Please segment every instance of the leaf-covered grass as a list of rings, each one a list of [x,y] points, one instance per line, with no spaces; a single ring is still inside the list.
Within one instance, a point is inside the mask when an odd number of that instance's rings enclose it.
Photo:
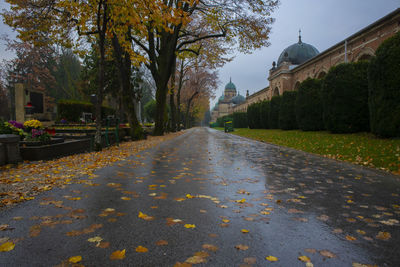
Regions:
[[[235,129],[234,134],[261,141],[288,147],[316,154],[335,159],[351,162],[357,164],[381,169],[390,171],[396,174],[400,174],[400,139],[380,139],[369,133],[343,134],[333,134],[326,132],[319,131],[305,132],[299,130],[283,131],[284,130],[246,129]],[[224,128],[215,128],[222,131]]]

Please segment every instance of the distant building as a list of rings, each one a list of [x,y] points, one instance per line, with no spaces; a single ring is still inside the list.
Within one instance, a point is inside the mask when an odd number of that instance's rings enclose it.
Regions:
[[[309,77],[319,79],[324,77],[331,67],[346,62],[355,62],[361,60],[368,60],[375,55],[375,52],[382,42],[400,31],[400,8],[391,13],[352,35],[328,49],[320,53],[314,46],[303,42],[300,34],[298,41],[284,49],[281,53],[277,61],[272,63],[272,67],[269,72],[269,86],[250,95],[247,93],[245,102],[234,105],[232,104],[230,110],[225,106],[214,113],[213,122],[219,117],[235,112],[246,112],[249,105],[263,100],[269,100],[274,96],[283,94],[283,92],[297,90],[300,83]],[[219,100],[216,106],[221,105]]]
[[[231,78],[230,81],[225,87],[224,93],[223,95],[219,97],[218,101],[215,105],[211,111],[211,122],[215,122],[218,118],[232,113],[235,106],[244,103],[246,100],[246,98],[238,93],[236,87],[234,83],[233,84]]]

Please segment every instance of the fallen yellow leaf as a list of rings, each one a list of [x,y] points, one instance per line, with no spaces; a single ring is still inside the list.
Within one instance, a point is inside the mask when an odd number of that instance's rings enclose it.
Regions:
[[[119,251],[121,250],[114,251],[110,256],[110,259],[113,260],[120,260],[125,258],[125,254],[126,250],[124,248],[123,250]]]
[[[197,227],[193,224],[185,224],[184,227],[189,229],[192,228],[193,228]]]
[[[301,261],[306,262],[310,262],[310,258],[306,256],[300,256],[297,258]]]
[[[243,203],[246,202],[246,198],[245,200],[244,198],[240,200],[236,200],[235,202],[239,203]]]
[[[191,199],[195,197],[190,194],[186,194],[186,198]]]
[[[14,249],[15,245],[14,243],[7,241],[9,242],[6,242],[1,245],[0,246],[0,252],[5,252],[10,251]]]
[[[268,256],[267,255],[266,260],[273,262],[279,261],[278,260],[278,258],[273,256]]]
[[[147,248],[142,246],[138,246],[136,249],[136,252],[140,253],[144,253],[148,252],[148,249]]]
[[[242,229],[241,232],[244,233],[249,233],[249,230],[245,229]]]
[[[82,257],[80,256],[72,256],[74,257],[70,257],[69,260],[70,263],[77,263],[81,261],[82,259]]]

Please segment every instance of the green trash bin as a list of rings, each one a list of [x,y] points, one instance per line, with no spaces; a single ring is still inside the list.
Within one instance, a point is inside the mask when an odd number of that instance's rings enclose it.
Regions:
[[[224,123],[224,131],[227,132],[233,132],[234,130],[232,121],[228,121]]]

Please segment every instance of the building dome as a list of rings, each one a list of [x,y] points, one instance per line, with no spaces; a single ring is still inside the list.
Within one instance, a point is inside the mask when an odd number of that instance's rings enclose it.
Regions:
[[[292,64],[293,65],[299,65],[312,58],[319,54],[319,51],[313,46],[309,44],[305,43],[302,42],[301,37],[300,35],[299,37],[299,41],[283,50],[283,51],[280,55],[278,61],[278,67],[284,62],[288,62]]]
[[[225,91],[232,91],[236,92],[236,87],[234,83],[233,84],[230,78],[230,82],[225,86]]]
[[[236,105],[244,103],[246,100],[246,98],[239,93],[238,95],[233,98],[232,99],[232,103]]]
[[[225,98],[223,94],[221,97],[219,97],[217,104],[220,102],[224,101],[224,97]]]

